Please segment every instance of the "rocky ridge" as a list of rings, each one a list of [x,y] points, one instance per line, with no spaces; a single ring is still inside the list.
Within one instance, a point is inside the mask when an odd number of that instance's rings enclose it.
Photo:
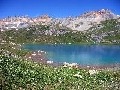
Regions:
[[[75,17],[59,18],[52,18],[47,15],[39,16],[40,17],[31,18],[27,16],[22,16],[8,17],[0,20],[0,25],[1,31],[7,30],[10,29],[14,29],[18,30],[19,28],[23,28],[33,25],[47,25],[51,26],[51,29],[62,28],[68,28],[72,30],[83,31],[87,30],[92,27],[98,24],[100,24],[101,20],[102,21],[113,19],[116,19],[120,17],[120,16],[113,13],[109,10],[107,9],[104,9],[100,10],[87,12],[79,16]]]
[[[116,19],[120,16],[116,15],[109,10],[107,9],[103,9],[101,10],[88,12],[81,15],[77,17],[75,17],[63,18],[55,21],[60,24],[58,25],[60,26],[64,26],[69,28],[73,30],[82,31],[88,30],[89,28],[95,25],[100,24],[101,20],[102,21],[113,19]]]

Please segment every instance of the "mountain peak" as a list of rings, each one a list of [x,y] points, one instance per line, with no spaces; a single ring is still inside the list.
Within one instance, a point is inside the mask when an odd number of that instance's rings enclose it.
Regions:
[[[87,12],[77,17],[60,18],[52,18],[48,16],[50,15],[43,15],[35,17],[36,18],[31,18],[27,16],[17,16],[13,17],[5,18],[1,20],[0,21],[0,28],[5,29],[21,28],[30,26],[31,25],[37,24],[48,25],[54,26],[56,25],[60,27],[66,27],[71,29],[74,30],[82,31],[87,30],[94,25],[99,24],[100,24],[101,21],[103,21],[111,19],[115,19],[119,17],[120,17],[120,16],[115,14],[110,11],[112,10],[106,9],[102,9],[100,10],[99,10]]]
[[[95,18],[108,19],[112,19],[117,18],[117,14],[116,16],[115,14],[110,11],[112,10],[106,9],[102,9],[100,10],[87,12],[81,15],[80,17],[83,18]]]

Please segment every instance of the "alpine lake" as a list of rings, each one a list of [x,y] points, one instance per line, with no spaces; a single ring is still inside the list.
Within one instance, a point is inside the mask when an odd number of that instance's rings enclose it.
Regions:
[[[26,49],[32,51],[39,51],[37,50],[45,51],[46,53],[45,57],[49,60],[55,62],[65,63],[63,62],[71,63],[76,63],[80,65],[86,66],[87,65],[100,66],[116,64],[120,63],[120,45],[75,45],[71,44],[67,45],[63,44],[53,44],[55,45],[49,44],[25,44],[24,46],[23,44],[23,49]]]

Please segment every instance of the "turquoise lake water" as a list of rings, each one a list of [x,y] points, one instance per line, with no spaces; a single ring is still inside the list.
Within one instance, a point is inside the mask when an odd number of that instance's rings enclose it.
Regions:
[[[24,45],[23,48],[26,49],[34,51],[35,50],[42,50],[46,52],[47,52],[47,53],[46,57],[50,60],[55,61],[53,62],[58,62],[62,63],[64,62],[73,63],[77,63],[81,65],[107,65],[111,64],[120,63],[120,46],[116,45],[109,45],[111,46],[107,45],[47,45],[31,44],[26,44],[28,45]]]

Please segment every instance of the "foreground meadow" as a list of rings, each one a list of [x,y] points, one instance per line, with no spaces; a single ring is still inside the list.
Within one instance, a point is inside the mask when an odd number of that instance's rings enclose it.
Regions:
[[[64,67],[62,66],[58,67],[54,67],[40,63],[37,63],[32,61],[24,60],[21,58],[16,58],[11,55],[7,54],[0,54],[0,86],[2,90],[119,90],[120,86],[120,70],[92,70],[84,69],[69,67]]]

